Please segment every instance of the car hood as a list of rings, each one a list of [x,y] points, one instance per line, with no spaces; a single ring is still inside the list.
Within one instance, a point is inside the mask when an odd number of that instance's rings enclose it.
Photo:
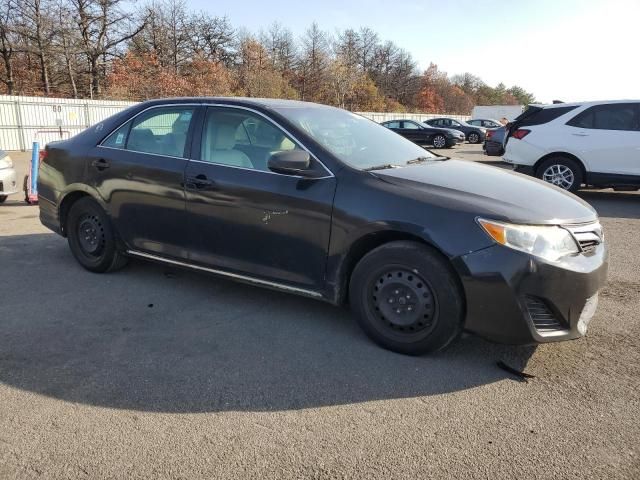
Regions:
[[[400,168],[381,170],[373,172],[380,179],[392,184],[420,192],[424,201],[486,217],[493,219],[525,224],[571,224],[591,222],[597,220],[597,214],[591,206],[579,198],[559,188],[533,178],[504,169],[461,160],[446,160],[429,162]]]

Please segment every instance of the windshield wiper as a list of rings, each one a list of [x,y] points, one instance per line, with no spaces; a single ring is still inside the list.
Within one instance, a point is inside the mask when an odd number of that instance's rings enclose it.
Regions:
[[[381,164],[383,165],[379,165],[366,168],[363,170],[366,171],[382,170],[386,169],[399,168],[399,166],[398,165],[390,164]]]
[[[430,157],[417,157],[417,158],[410,160],[409,160],[405,163],[408,165],[420,163],[428,161],[430,161],[433,159]]]

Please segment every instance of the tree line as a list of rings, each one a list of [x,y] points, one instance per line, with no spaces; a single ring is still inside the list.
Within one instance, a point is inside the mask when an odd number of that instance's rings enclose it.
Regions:
[[[228,18],[190,10],[184,0],[153,0],[137,8],[125,0],[0,0],[0,94],[58,96],[76,98],[137,100],[169,96],[202,95],[234,95],[299,99],[330,104],[358,111],[422,111],[436,113],[469,114],[475,104],[526,104],[535,101],[532,94],[517,86],[489,86],[472,73],[450,76],[432,64],[422,73],[411,54],[367,27],[329,33],[314,22],[298,39],[285,25],[274,23],[258,33],[234,27]]]

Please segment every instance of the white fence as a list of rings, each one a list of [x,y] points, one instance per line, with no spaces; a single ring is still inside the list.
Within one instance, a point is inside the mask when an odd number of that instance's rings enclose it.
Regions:
[[[24,151],[30,149],[33,141],[38,141],[43,145],[51,141],[67,138],[76,134],[94,124],[136,103],[134,102],[68,99],[18,96],[0,96],[0,149],[9,151],[14,150],[20,150]],[[434,114],[411,114],[368,112],[359,112],[360,114],[377,122],[401,118],[421,121],[439,116]],[[455,115],[446,115],[464,121],[470,117]]]
[[[124,102],[89,100],[81,100],[37,97],[11,96],[0,96],[0,150],[26,150],[31,148],[31,143],[36,140],[43,144],[55,140],[72,136],[92,125],[134,104],[134,102]]]

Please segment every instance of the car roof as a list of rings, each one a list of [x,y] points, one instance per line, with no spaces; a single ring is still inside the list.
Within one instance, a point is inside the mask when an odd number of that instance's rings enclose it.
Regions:
[[[421,121],[410,119],[392,119],[390,120],[385,120],[383,123],[395,122],[408,121],[416,123],[421,123]]]
[[[149,100],[142,103],[148,105],[155,105],[169,103],[219,103],[250,106],[268,108],[337,108],[326,105],[310,102],[294,100],[263,98],[243,97],[175,97],[171,98],[165,98]]]
[[[606,100],[596,101],[574,102],[567,103],[547,104],[530,104],[529,107],[546,108],[556,108],[569,107],[590,106],[607,104],[628,103],[640,103],[640,100],[624,99],[626,100]]]

